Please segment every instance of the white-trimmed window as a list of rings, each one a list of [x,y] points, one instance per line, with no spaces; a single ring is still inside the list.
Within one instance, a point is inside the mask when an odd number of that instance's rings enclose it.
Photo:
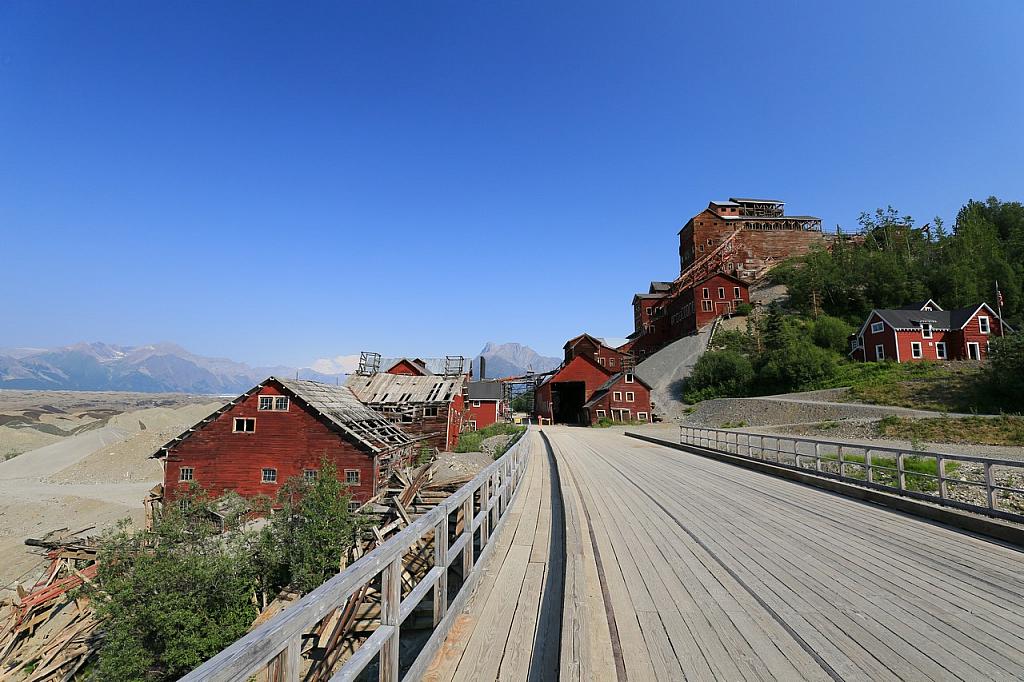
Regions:
[[[884,322],[876,322],[871,324],[871,333],[880,333],[884,331]]]
[[[194,480],[194,467],[181,467],[179,470],[179,481],[184,482],[189,482]]]
[[[182,498],[178,500],[178,507],[180,512],[183,513],[188,512],[191,507],[191,500],[187,498]]]
[[[915,359],[920,359],[923,357],[923,353],[922,342],[911,342],[912,358]]]
[[[702,310],[705,312],[713,312],[714,308],[713,302],[709,300],[702,300]]]
[[[608,361],[608,367],[615,367],[616,363],[616,359],[614,358],[609,358]]]
[[[303,477],[305,481],[311,483],[316,481],[318,477],[318,470],[312,469],[307,469],[303,471]]]
[[[705,287],[706,288],[702,288],[702,298],[705,299],[710,299],[711,297],[710,293],[710,289]]]
[[[616,392],[613,392],[613,400],[617,401],[621,401],[622,399],[622,392],[618,391],[614,391]]]
[[[648,316],[650,316],[652,313],[652,307],[649,306],[645,308],[646,314]]]
[[[476,431],[477,429],[477,424],[475,420],[469,420],[466,422],[467,428],[470,431]]]
[[[255,418],[250,418],[236,417],[233,421],[233,432],[238,433],[251,433],[255,431]]]
[[[726,298],[725,293],[725,287],[718,287],[718,297],[720,300],[724,300]]]
[[[625,373],[624,376],[624,382],[627,383],[634,383],[634,377],[633,373]]]
[[[635,400],[635,393],[633,392],[626,392],[625,394],[625,398],[626,402],[634,402]]]
[[[478,408],[481,406],[481,402],[479,400],[476,400],[472,401],[472,407],[477,408]]]
[[[933,331],[931,323],[927,322],[921,322],[922,338],[929,339],[933,338]]]
[[[274,468],[262,468],[261,473],[261,483],[277,483],[277,470]]]
[[[348,505],[348,509],[350,513],[356,512],[361,507],[361,503],[357,501],[350,501]]]
[[[937,359],[943,360],[947,359],[946,342],[936,342],[935,346]]]
[[[648,421],[648,416],[646,412],[638,412],[638,420],[644,422]]]
[[[356,486],[360,485],[360,471],[356,469],[345,469],[345,480],[346,484]]]
[[[605,418],[606,416],[606,411],[603,409],[597,409],[596,412],[596,416],[598,419]]]
[[[288,411],[290,402],[290,398],[286,396],[270,395],[259,395],[258,411]]]
[[[438,409],[435,405],[435,407],[423,407],[423,417],[438,417]]]
[[[885,352],[884,345],[879,344],[875,346],[875,357],[876,361],[884,360],[885,356]]]
[[[733,288],[734,298],[736,299],[740,299],[742,298],[741,289],[740,287],[736,286]]]
[[[989,317],[985,316],[978,316],[979,329],[980,333],[985,334],[990,334],[990,322]]]
[[[597,359],[598,363],[602,366],[604,366],[606,361],[604,357],[598,357]]]

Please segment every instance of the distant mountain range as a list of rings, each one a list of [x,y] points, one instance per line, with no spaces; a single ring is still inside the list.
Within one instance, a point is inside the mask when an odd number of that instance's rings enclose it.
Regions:
[[[479,378],[480,360],[481,356],[486,359],[486,378],[496,378],[521,375],[530,370],[536,373],[542,373],[557,368],[561,362],[560,358],[542,356],[531,348],[517,343],[508,343],[498,344],[489,341],[474,359],[474,376]]]
[[[274,367],[254,367],[228,359],[199,356],[175,344],[165,343],[141,346],[120,346],[103,343],[82,343],[69,346],[48,349],[26,348],[0,348],[0,389],[171,392],[205,394],[239,394],[269,376],[294,376],[332,383],[342,378],[343,374],[321,372],[310,368]],[[489,342],[474,359],[474,376],[479,378],[479,358],[485,356],[487,378],[521,375],[528,370],[540,373],[553,369],[560,364],[560,359],[542,356],[530,348],[517,343],[496,344]]]
[[[175,344],[167,343],[131,347],[99,343],[83,343],[54,349],[0,349],[0,388],[109,391],[172,392],[207,394],[235,394],[243,392],[270,375],[295,376],[297,371],[302,378],[333,382],[339,377],[305,369],[282,367],[255,367],[223,358],[212,358],[196,355]]]

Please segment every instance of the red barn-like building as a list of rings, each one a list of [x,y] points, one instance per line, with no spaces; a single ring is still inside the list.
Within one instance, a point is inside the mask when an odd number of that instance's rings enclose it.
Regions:
[[[549,420],[553,423],[590,423],[583,408],[595,391],[599,388],[616,372],[599,363],[592,355],[584,353],[575,356],[561,367],[558,371],[546,379],[535,391],[534,409],[537,416]]]
[[[171,502],[180,497],[181,491],[195,483],[214,497],[230,490],[248,498],[264,495],[274,499],[282,483],[295,476],[316,477],[324,458],[335,465],[340,480],[348,484],[355,500],[362,502],[375,495],[388,468],[398,462],[406,462],[414,449],[413,439],[383,416],[360,403],[348,388],[309,381],[270,377],[165,445],[152,456],[160,458],[164,473],[164,501]]]
[[[608,418],[615,422],[629,422],[634,421],[647,422],[651,421],[652,407],[650,397],[650,387],[638,377],[630,373],[616,373],[595,391],[583,407],[587,421],[592,425],[597,424],[602,419]]]
[[[899,309],[873,310],[851,342],[851,357],[860,361],[873,361],[892,360],[900,362],[959,360],[983,360],[988,353],[988,344],[991,339],[1011,330],[988,304],[982,303],[977,306],[945,311],[931,300]]]
[[[428,376],[434,374],[427,367],[425,361],[418,359],[400,358],[384,371],[387,373],[397,375],[420,376]]]
[[[474,430],[483,429],[494,424],[503,419],[504,397],[503,384],[499,381],[489,381],[484,380],[469,383],[466,416],[467,430]]]
[[[612,345],[604,339],[583,333],[567,341],[564,347],[564,365],[570,363],[575,357],[584,356],[594,359],[598,364],[615,372],[622,368],[622,360],[628,355],[617,347],[628,342],[624,339],[616,345]]]
[[[428,436],[424,442],[441,450],[452,450],[458,442],[464,415],[464,393],[467,381],[465,375],[448,376],[431,374],[426,376],[403,374],[377,373],[369,375],[351,375],[346,381],[346,386],[352,390],[358,400],[395,422],[401,424],[403,430],[415,436]]]

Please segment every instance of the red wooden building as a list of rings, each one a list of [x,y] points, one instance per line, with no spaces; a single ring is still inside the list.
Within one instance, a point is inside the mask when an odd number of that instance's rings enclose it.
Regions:
[[[573,357],[560,368],[557,372],[545,379],[535,391],[534,407],[535,415],[555,423],[590,423],[583,409],[585,404],[600,387],[616,372],[601,364],[591,354],[583,353]]]
[[[851,340],[851,357],[860,361],[873,361],[892,360],[898,362],[961,360],[981,360],[986,357],[990,340],[1012,330],[987,303],[982,303],[976,306],[947,311],[943,310],[932,299],[924,302],[893,310],[873,310]]]
[[[348,484],[355,500],[362,502],[375,495],[388,467],[408,460],[415,449],[413,439],[378,413],[360,403],[348,388],[316,382],[271,377],[235,399],[165,445],[152,456],[161,459],[164,473],[164,501],[174,501],[184,488],[195,484],[215,497],[229,490],[249,498],[262,495],[275,498],[280,486],[293,476],[317,476],[324,457],[335,465],[340,480]]]
[[[400,358],[389,366],[384,372],[397,375],[420,376],[428,376],[434,373],[429,370],[425,361],[421,359]]]
[[[609,342],[604,339],[583,333],[567,341],[564,347],[564,365],[570,363],[575,357],[586,356],[593,359],[599,364],[615,372],[622,368],[622,361],[628,354],[618,347],[629,342],[625,339]]]
[[[612,376],[593,393],[583,407],[586,421],[592,425],[596,424],[602,419],[608,418],[615,422],[651,422],[652,407],[650,396],[650,386],[631,373],[620,373]]]
[[[348,377],[346,384],[360,401],[395,422],[401,424],[403,430],[415,436],[427,436],[426,443],[441,450],[452,450],[457,444],[464,417],[464,402],[467,379],[465,375],[450,376],[430,374],[425,376],[401,373],[377,373],[368,375],[355,374]]]
[[[499,381],[486,380],[469,383],[466,413],[466,429],[472,431],[482,429],[504,420],[505,405],[503,384]]]

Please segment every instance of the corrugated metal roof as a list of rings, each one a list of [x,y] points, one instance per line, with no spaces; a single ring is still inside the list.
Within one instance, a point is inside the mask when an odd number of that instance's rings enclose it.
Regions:
[[[385,373],[370,376],[350,375],[346,381],[346,385],[362,403],[397,405],[413,403],[446,403],[451,401],[454,396],[461,393],[464,377],[390,375]]]
[[[739,204],[734,201],[725,201],[711,200],[710,204],[718,206],[739,206]]]
[[[730,197],[730,201],[740,203],[763,203],[784,204],[785,202],[781,200],[760,198],[744,198]]]
[[[477,381],[469,384],[469,399],[474,400],[501,400],[503,397],[503,386],[501,382],[497,381]]]

